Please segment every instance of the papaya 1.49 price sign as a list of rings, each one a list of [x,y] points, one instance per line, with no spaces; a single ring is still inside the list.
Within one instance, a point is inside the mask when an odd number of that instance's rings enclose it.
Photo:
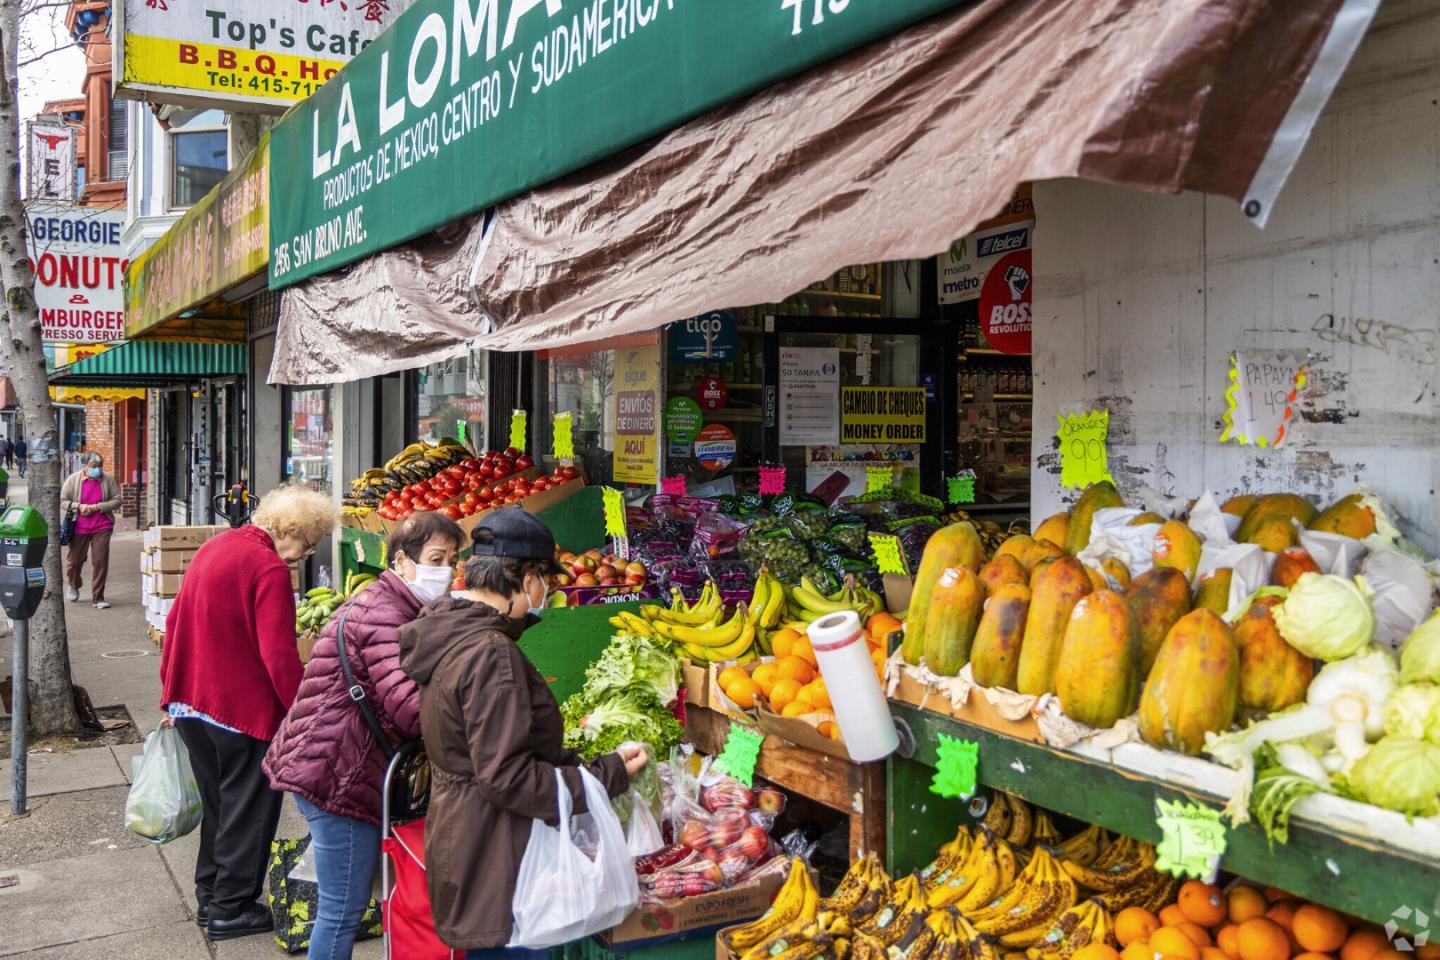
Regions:
[[[960,0],[907,0],[903,3],[860,3],[853,0],[440,0],[416,0],[391,26],[326,84],[281,120],[272,133],[272,162],[290,175],[272,178],[270,286],[277,289],[380,251],[588,165],[712,109],[958,4]]]

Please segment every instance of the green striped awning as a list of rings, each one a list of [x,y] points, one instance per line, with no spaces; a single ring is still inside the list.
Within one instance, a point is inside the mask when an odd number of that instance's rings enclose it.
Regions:
[[[52,386],[161,387],[217,377],[244,376],[247,368],[246,348],[245,344],[130,340],[114,348],[56,369],[49,379]]]

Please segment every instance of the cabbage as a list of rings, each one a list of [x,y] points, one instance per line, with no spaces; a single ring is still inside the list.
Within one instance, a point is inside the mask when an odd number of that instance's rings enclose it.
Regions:
[[[1440,686],[1430,683],[1414,683],[1397,688],[1388,699],[1385,710],[1385,730],[1387,735],[1395,735],[1419,739],[1430,739],[1440,745],[1440,724],[1433,722],[1440,719]]]
[[[1420,682],[1440,683],[1440,610],[1438,610],[1416,627],[1402,645],[1400,655],[1401,683],[1408,684]]]
[[[1416,738],[1391,735],[1380,740],[1354,765],[1347,778],[1348,791],[1366,802],[1412,816],[1432,816],[1440,813],[1440,747]]]
[[[1281,635],[1288,643],[1305,655],[1327,661],[1337,661],[1357,654],[1371,642],[1375,628],[1375,617],[1371,601],[1372,593],[1362,577],[1352,579],[1334,575],[1306,573],[1292,587],[1284,602],[1273,609],[1272,616]]]

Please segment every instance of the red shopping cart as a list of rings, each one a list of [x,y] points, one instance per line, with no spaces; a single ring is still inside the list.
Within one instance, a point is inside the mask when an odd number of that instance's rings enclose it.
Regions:
[[[429,796],[429,765],[421,743],[417,741],[401,746],[388,765],[384,782],[381,825],[382,829],[381,900],[385,960],[463,960],[463,951],[451,950],[440,941],[436,933],[426,882],[424,855],[424,828]]]

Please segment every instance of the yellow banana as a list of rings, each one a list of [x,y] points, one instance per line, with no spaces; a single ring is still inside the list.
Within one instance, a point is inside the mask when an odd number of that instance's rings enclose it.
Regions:
[[[709,653],[717,662],[723,660],[736,659],[747,653],[753,654],[756,627],[754,623],[746,620],[742,627],[739,637],[731,643],[723,646],[708,648]]]
[[[682,643],[711,648],[724,647],[733,643],[739,638],[748,622],[745,616],[743,607],[739,607],[727,622],[711,627],[703,627],[675,624],[657,624],[657,632],[669,639]]]
[[[768,629],[775,629],[785,608],[785,588],[782,584],[766,571],[762,569],[761,576],[769,582],[769,592],[763,609],[760,615],[760,624]]]
[[[763,567],[756,579],[755,585],[747,612],[751,620],[758,622],[762,619],[763,610],[770,599],[770,584]]]
[[[819,592],[812,582],[807,578],[802,578],[801,584],[791,590],[791,597],[801,608],[817,617],[851,609],[848,603],[841,601],[833,601]]]

